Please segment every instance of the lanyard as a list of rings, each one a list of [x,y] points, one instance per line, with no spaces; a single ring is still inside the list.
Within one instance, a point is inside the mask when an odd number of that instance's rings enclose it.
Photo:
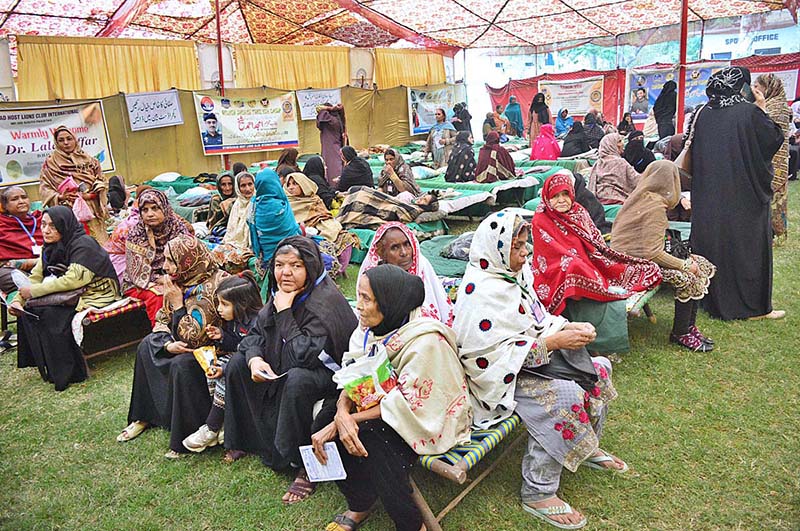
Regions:
[[[368,328],[365,333],[362,350],[369,357],[375,354],[374,353],[375,345],[371,348],[368,354],[366,349],[370,332],[371,332],[371,328]],[[389,334],[381,341],[383,343],[384,347],[391,338],[392,338],[396,331]]]
[[[29,238],[34,246],[36,243],[34,236],[37,226],[37,221],[36,217],[33,217],[33,229],[30,231],[26,228],[23,222],[18,218],[15,215],[14,218]]]

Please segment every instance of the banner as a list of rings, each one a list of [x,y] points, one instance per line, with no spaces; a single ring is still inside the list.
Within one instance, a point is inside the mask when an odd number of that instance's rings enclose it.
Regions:
[[[678,70],[671,68],[666,69],[638,70],[633,69],[628,72],[628,87],[625,107],[634,120],[646,120],[649,111],[660,94],[664,84],[668,81],[673,81],[677,82]],[[727,63],[703,63],[686,67],[686,89],[684,101],[685,108],[695,107],[707,101],[705,90],[708,80],[713,73],[727,66]]]
[[[542,80],[538,82],[538,91],[545,94],[545,100],[554,117],[563,108],[567,108],[572,116],[583,115],[594,109],[602,112],[603,106],[603,77],[594,77],[585,79],[570,81],[564,81]]]
[[[299,140],[295,100],[293,91],[272,98],[250,99],[231,99],[194,93],[197,120],[205,155],[214,155],[271,150],[298,146]]]
[[[788,70],[762,72],[754,72],[751,74],[754,82],[760,74],[772,73],[782,81],[787,99],[790,102],[795,99],[795,95],[797,90],[798,73],[798,69],[794,69]]]
[[[130,94],[125,95],[131,131],[136,131],[180,125],[184,123],[178,93],[176,89],[166,91]]]
[[[316,107],[325,104],[334,105],[342,103],[341,93],[341,89],[332,89],[328,90],[302,90],[296,91],[298,106],[300,110],[300,116],[301,120],[316,120]]]
[[[420,87],[408,87],[408,103],[409,131],[411,135],[426,134],[436,122],[435,112],[438,107],[444,109],[448,118],[452,117],[454,104],[465,100],[463,85],[452,85],[443,84]]]
[[[9,44],[7,39],[0,39],[0,102],[16,101],[16,96],[15,91],[10,57]]]
[[[43,163],[55,149],[55,143],[52,134],[57,127],[63,125],[69,128],[77,138],[79,147],[89,155],[98,159],[104,172],[114,171],[114,163],[106,126],[103,106],[101,100],[71,105],[0,109],[0,186],[15,184],[33,183],[38,181]]]

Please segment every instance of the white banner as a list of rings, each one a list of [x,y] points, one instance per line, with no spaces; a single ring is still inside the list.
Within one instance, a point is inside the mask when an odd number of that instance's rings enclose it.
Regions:
[[[465,85],[441,84],[421,87],[407,87],[407,95],[410,135],[427,134],[436,122],[435,113],[437,108],[443,108],[449,120],[453,114],[452,109],[456,103],[465,101]]]
[[[334,105],[342,103],[341,94],[341,89],[330,89],[328,90],[302,90],[296,91],[301,120],[316,120],[316,107],[323,104]]]
[[[129,94],[125,95],[131,131],[136,131],[180,125],[184,123],[178,93],[175,89],[166,91]]]
[[[592,110],[602,111],[603,101],[603,77],[595,77],[578,80],[562,81],[542,80],[537,83],[539,92],[544,93],[546,102],[554,115],[561,109],[566,108],[571,115],[583,115]]]
[[[786,96],[788,101],[794,101],[797,89],[798,73],[798,69],[791,70],[773,71],[771,72],[782,81]],[[755,72],[751,74],[753,81],[761,74],[766,72]]]
[[[0,186],[15,184],[33,183],[38,181],[43,163],[55,149],[53,131],[59,126],[65,126],[71,130],[76,137],[80,148],[89,155],[99,160],[103,171],[108,172],[115,170],[110,141],[108,137],[102,101],[95,101],[72,105],[17,108],[0,108]]]

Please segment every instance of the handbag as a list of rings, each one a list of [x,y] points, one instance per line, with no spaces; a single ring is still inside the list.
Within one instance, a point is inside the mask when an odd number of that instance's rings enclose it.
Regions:
[[[705,104],[700,109],[696,111],[690,124],[690,133],[681,151],[674,161],[674,162],[681,172],[682,177],[684,173],[688,179],[691,179],[692,169],[691,147],[695,131],[695,125],[700,112],[705,108]]]
[[[86,292],[86,288],[78,288],[78,289],[67,291],[54,293],[29,299],[25,303],[24,308],[39,308],[47,306],[69,306],[73,307],[77,306],[78,302],[82,295]]]
[[[665,236],[665,242],[664,249],[666,253],[674,257],[684,260],[690,257],[691,253],[691,249],[689,245],[682,241],[680,231],[675,229],[666,229]]]

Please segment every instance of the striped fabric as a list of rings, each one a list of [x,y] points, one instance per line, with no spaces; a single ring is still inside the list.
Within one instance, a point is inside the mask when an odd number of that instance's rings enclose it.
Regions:
[[[626,300],[626,312],[628,313],[641,311],[644,305],[648,303],[658,290],[659,286],[644,292],[637,292]]]
[[[468,470],[472,468],[520,424],[520,418],[515,414],[491,429],[472,431],[471,442],[467,444],[455,447],[443,454],[420,456],[419,463],[425,468],[430,470],[433,462],[440,459],[452,465],[464,460],[467,464]]]
[[[134,311],[145,308],[145,302],[138,300],[132,300],[131,302],[118,308],[102,312],[89,312],[84,318],[82,322],[84,326],[112,317],[125,313]]]

